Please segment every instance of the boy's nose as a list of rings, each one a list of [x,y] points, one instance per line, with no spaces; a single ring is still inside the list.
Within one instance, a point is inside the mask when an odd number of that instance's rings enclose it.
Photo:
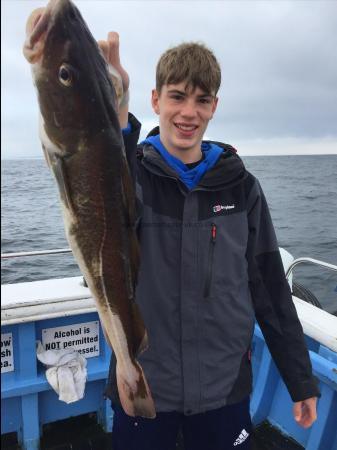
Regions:
[[[185,102],[181,109],[180,113],[182,117],[189,117],[187,118],[195,117],[196,115],[196,110],[194,102],[190,101],[186,101],[188,102]]]

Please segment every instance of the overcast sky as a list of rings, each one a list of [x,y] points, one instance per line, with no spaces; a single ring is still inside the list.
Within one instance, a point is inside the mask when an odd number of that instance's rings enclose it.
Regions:
[[[222,86],[219,92],[218,110],[206,133],[207,137],[232,144],[243,155],[254,154],[337,153],[337,1],[310,0],[274,1],[235,1],[153,0],[101,1],[77,0],[75,2],[96,39],[104,39],[111,29],[120,33],[122,63],[131,76],[131,109],[143,123],[143,135],[158,123],[150,105],[150,94],[155,82],[155,68],[159,55],[169,47],[185,41],[202,41],[214,51],[222,68]],[[38,137],[38,105],[29,65],[22,54],[26,20],[32,10],[48,3],[43,1],[19,0],[1,0],[1,7],[1,84],[2,158],[43,157]]]

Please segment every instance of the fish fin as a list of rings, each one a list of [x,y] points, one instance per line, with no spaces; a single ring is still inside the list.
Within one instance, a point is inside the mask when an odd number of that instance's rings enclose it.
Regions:
[[[125,262],[125,269],[128,283],[127,286],[128,292],[128,296],[131,301],[134,300],[137,281],[138,275],[140,255],[139,254],[139,246],[136,234],[135,234],[134,230],[130,229],[128,231],[129,254],[129,258]]]
[[[144,351],[148,346],[148,342],[146,330],[138,306],[134,300],[137,280],[140,262],[140,257],[139,244],[135,230],[136,215],[135,212],[135,195],[133,183],[130,177],[129,168],[126,160],[125,159],[122,168],[122,195],[124,206],[124,211],[126,211],[126,215],[125,219],[128,232],[129,252],[129,263],[126,267],[128,282],[128,286],[129,296],[132,302],[132,318],[134,333],[133,352],[134,355],[138,355]]]
[[[135,231],[132,227],[129,232],[130,257],[131,278],[133,290],[134,292],[137,282],[138,274],[140,263],[140,255],[139,244],[137,236]]]
[[[137,361],[133,361],[133,365],[138,373],[138,379],[133,382],[134,386],[132,387],[126,376],[119,368],[118,362],[117,361],[116,373],[118,390],[120,401],[125,412],[131,417],[139,416],[147,418],[155,418],[156,415],[154,403],[143,370]]]
[[[52,168],[51,163],[48,152],[44,144],[42,144],[43,154],[44,152],[45,159],[49,168]]]
[[[148,348],[148,338],[144,323],[138,306],[133,300],[131,305],[132,309],[132,317],[134,336],[134,343],[133,354],[136,356],[140,354]]]
[[[126,213],[125,220],[128,231],[129,251],[129,258],[131,270],[129,274],[131,287],[131,291],[133,294],[136,286],[140,262],[140,255],[138,239],[135,231],[136,217],[135,211],[136,211],[134,187],[130,175],[127,162],[125,159],[122,169],[122,195],[124,206],[124,210]]]
[[[74,220],[76,216],[71,196],[71,191],[67,175],[66,165],[62,157],[58,156],[59,155],[54,155],[52,167],[57,180],[61,198],[73,217]]]
[[[127,216],[126,218],[129,226],[134,226],[136,221],[136,216],[135,212],[136,210],[135,203],[136,201],[134,185],[131,176],[128,164],[126,158],[123,161],[121,169],[122,171],[122,176],[121,178],[122,182],[122,186],[123,198],[125,209]]]

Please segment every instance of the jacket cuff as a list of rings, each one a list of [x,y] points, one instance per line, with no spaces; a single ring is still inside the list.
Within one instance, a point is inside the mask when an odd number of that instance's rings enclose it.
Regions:
[[[132,178],[135,180],[136,176],[136,155],[137,145],[139,137],[141,126],[140,122],[136,118],[136,117],[129,113],[128,118],[128,133],[122,132],[125,150],[128,163],[131,173]]]
[[[293,383],[287,383],[288,390],[293,402],[297,402],[305,400],[312,397],[320,397],[321,395],[318,386],[318,381],[314,376],[309,380]]]
[[[133,114],[129,112],[128,117],[128,127],[130,126],[131,128],[130,133],[140,132],[141,127],[141,123],[138,120]]]
[[[130,113],[129,112],[128,119],[128,125],[127,127],[122,129],[122,133],[125,146],[128,147],[129,143],[132,147],[136,146],[138,141],[141,127],[141,123],[137,120],[137,118]]]
[[[123,128],[122,127],[122,132],[123,136],[124,136],[131,133],[132,129],[132,127],[130,123],[129,121],[127,127]]]

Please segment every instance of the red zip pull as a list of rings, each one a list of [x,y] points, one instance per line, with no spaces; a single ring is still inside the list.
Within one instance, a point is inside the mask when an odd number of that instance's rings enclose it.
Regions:
[[[214,243],[216,240],[217,229],[216,224],[213,223],[211,228],[211,232],[212,242]]]

